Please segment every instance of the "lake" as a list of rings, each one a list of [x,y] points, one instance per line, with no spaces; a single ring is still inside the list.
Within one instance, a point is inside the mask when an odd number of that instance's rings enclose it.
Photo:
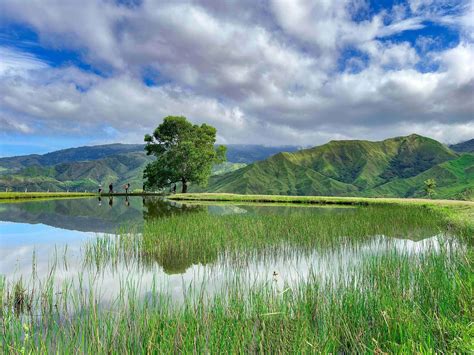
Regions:
[[[119,294],[124,282],[134,285],[139,295],[144,298],[152,288],[158,288],[174,300],[182,301],[186,290],[206,283],[206,293],[212,295],[222,291],[237,273],[243,288],[266,283],[278,290],[294,286],[314,275],[321,282],[331,279],[348,279],[357,267],[373,256],[396,252],[406,255],[418,254],[437,249],[445,236],[428,222],[408,229],[405,235],[385,235],[374,230],[374,234],[358,238],[349,243],[345,240],[319,244],[289,243],[285,240],[272,241],[268,248],[257,245],[237,250],[223,246],[220,250],[209,250],[191,245],[184,245],[184,251],[178,248],[178,255],[164,256],[160,254],[156,258],[128,257],[122,256],[113,261],[106,259],[97,262],[97,247],[97,241],[112,243],[122,234],[131,235],[137,239],[142,238],[145,221],[162,221],[168,218],[185,218],[191,214],[198,216],[207,215],[211,218],[223,219],[233,215],[249,219],[276,218],[291,225],[291,218],[297,218],[296,223],[307,220],[333,221],[335,217],[342,221],[362,220],[368,216],[362,213],[364,207],[335,207],[313,206],[214,204],[202,205],[171,202],[156,198],[115,197],[108,198],[66,199],[20,202],[0,204],[0,228],[1,260],[0,273],[12,282],[21,279],[27,283],[34,279],[44,281],[54,269],[54,286],[59,289],[64,282],[70,282],[77,287],[77,275],[99,293],[101,304],[108,304]],[[175,233],[180,233],[178,225]]]
[[[76,349],[80,352],[109,352],[112,348],[120,352],[159,353],[175,349],[186,353],[233,352],[280,349],[282,353],[308,352],[409,352],[436,349],[442,352],[467,352],[469,339],[472,325],[469,309],[472,293],[469,237],[452,230],[437,212],[422,206],[400,206],[394,205],[349,207],[300,205],[210,204],[176,203],[156,198],[114,197],[24,201],[0,203],[0,293],[2,297],[0,317],[2,349],[35,349],[39,352],[54,352],[59,349]]]

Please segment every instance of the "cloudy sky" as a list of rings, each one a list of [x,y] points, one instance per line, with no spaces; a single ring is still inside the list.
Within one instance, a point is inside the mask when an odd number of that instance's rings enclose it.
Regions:
[[[334,139],[381,139],[415,132],[449,143],[474,138],[474,2],[470,0],[410,0],[406,1],[324,0],[201,0],[190,1],[109,0],[0,0],[0,119],[1,155],[44,152],[66,147],[111,142],[142,142],[144,134],[150,132],[168,115],[184,115],[196,123],[207,122],[217,127],[219,143],[235,143],[315,145]]]

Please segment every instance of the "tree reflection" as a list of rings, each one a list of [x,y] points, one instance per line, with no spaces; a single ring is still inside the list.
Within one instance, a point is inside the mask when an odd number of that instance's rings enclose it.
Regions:
[[[143,216],[144,220],[150,220],[165,216],[168,216],[183,213],[193,213],[206,211],[205,206],[189,204],[184,204],[172,201],[167,201],[160,198],[152,197],[143,197]]]
[[[150,263],[157,262],[167,274],[173,274],[184,273],[190,266],[198,264],[206,264],[214,262],[217,258],[217,252],[211,255],[192,248],[190,248],[183,252],[183,246],[171,242],[166,244],[166,247],[156,248],[153,246],[158,242],[155,236],[144,233],[144,245],[146,245],[143,251],[146,260]],[[143,199],[143,217],[145,221],[151,221],[163,217],[182,214],[197,213],[207,213],[206,206],[191,204],[183,204],[172,201],[168,201],[158,198],[151,198],[147,197]]]

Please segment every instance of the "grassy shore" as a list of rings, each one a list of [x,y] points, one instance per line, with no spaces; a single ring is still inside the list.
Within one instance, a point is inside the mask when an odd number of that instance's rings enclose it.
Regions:
[[[190,193],[182,194],[178,193],[167,197],[170,199],[177,200],[211,201],[246,202],[254,202],[256,203],[263,202],[267,203],[276,202],[310,204],[327,204],[350,205],[364,205],[399,204],[422,205],[453,205],[474,206],[474,202],[458,200],[417,199],[415,198],[376,198],[354,197],[322,196],[299,196],[277,195],[248,195],[224,193]]]
[[[75,192],[0,192],[0,201],[26,199],[36,199],[59,198],[65,198],[82,197],[86,197],[95,196],[95,193]]]
[[[145,196],[166,196],[162,193],[144,192],[131,192],[127,194],[123,192],[118,192],[110,194],[108,193],[103,193],[99,194],[95,192],[0,192],[0,201],[12,200],[29,199],[37,199],[60,198],[87,197],[96,196],[108,197],[111,196],[130,196],[128,197],[136,196],[140,197]]]
[[[465,230],[467,234],[474,234],[474,202],[457,200],[420,199],[408,198],[374,198],[352,197],[314,196],[295,196],[273,195],[249,195],[218,193],[190,193],[186,194],[177,194],[166,197],[171,200],[186,201],[227,202],[236,203],[241,202],[250,203],[282,203],[305,204],[338,205],[360,205],[364,206],[373,205],[421,206],[425,207],[440,214],[444,218],[446,222],[454,227]]]

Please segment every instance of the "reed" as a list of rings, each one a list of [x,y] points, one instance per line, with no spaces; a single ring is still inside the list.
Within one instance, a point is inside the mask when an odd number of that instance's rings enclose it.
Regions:
[[[188,353],[247,352],[454,352],[463,353],[472,351],[473,327],[473,249],[465,239],[454,237],[438,215],[423,207],[369,207],[319,216],[287,215],[242,215],[214,216],[198,212],[146,221],[143,231],[120,230],[117,237],[102,236],[84,246],[84,267],[75,277],[56,284],[52,281],[62,260],[67,260],[67,254],[57,253],[48,276],[40,281],[32,272],[32,280],[0,280],[1,303],[0,324],[1,350],[5,353],[52,353],[56,352],[139,353],[184,352]],[[281,287],[271,280],[253,277],[246,266],[247,261],[271,262],[272,255],[284,253],[336,252],[342,247],[358,249],[363,243],[383,236],[417,240],[437,234],[436,246],[417,254],[389,247],[384,253],[370,253],[343,272],[337,272],[343,263],[334,265],[334,272],[324,279],[317,269],[309,269],[309,276]],[[114,299],[104,304],[100,290],[94,287],[94,278],[102,269],[126,262],[142,265],[160,265],[174,270],[194,264],[215,264],[220,259],[229,264],[222,269],[209,268],[201,282],[184,286],[182,302],[177,302],[157,280],[144,287],[138,278],[124,278]],[[213,290],[212,279],[226,272],[224,286]],[[95,269],[97,273],[85,274],[85,269]],[[146,286],[145,296],[140,292]]]

